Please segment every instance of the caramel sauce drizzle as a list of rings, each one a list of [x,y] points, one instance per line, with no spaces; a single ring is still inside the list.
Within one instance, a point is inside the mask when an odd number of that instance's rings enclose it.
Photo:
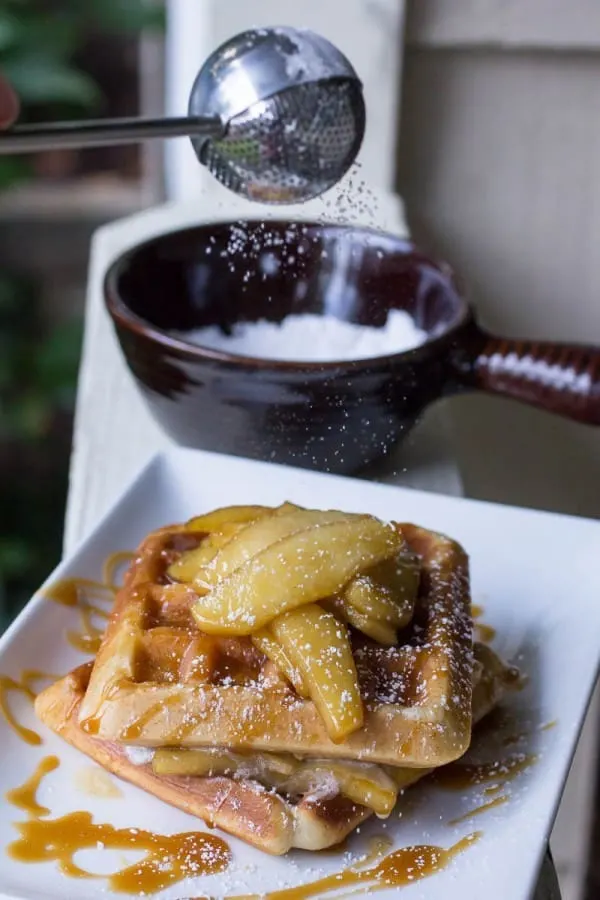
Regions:
[[[111,588],[102,582],[98,582],[87,579],[70,578],[59,581],[47,588],[44,594],[46,598],[66,607],[78,608],[81,619],[81,631],[67,630],[67,641],[76,649],[87,654],[93,654],[98,651],[104,629],[94,624],[93,617],[106,621],[109,615],[107,610],[96,604],[91,603],[87,598],[92,592],[102,596],[113,595]]]
[[[451,826],[462,823],[474,817],[486,813],[491,809],[502,805],[509,801],[509,797],[505,795],[495,798],[474,808],[458,817],[448,821],[447,825]]]
[[[99,627],[94,624],[92,620],[94,616],[107,622],[109,614],[97,606],[87,605],[82,605],[80,608],[81,623],[82,627],[80,632],[69,630],[67,632],[67,639],[74,648],[85,654],[94,655],[99,651],[105,627]]]
[[[139,716],[121,731],[120,738],[125,741],[134,740],[140,737],[146,725],[163,710],[164,703],[161,701],[149,706],[144,713]]]
[[[494,639],[497,632],[493,627],[477,620],[481,618],[485,611],[483,606],[475,604],[471,607],[475,636],[477,640],[483,643],[491,643]]]
[[[502,745],[506,747],[518,744],[525,740],[531,736],[531,731],[527,730],[521,731],[506,735],[502,740]],[[539,732],[546,732],[557,726],[557,720],[552,720],[538,726],[535,730]]]
[[[7,792],[6,797],[9,803],[25,811],[29,817],[35,818],[49,815],[50,810],[37,802],[37,791],[44,776],[57,769],[60,763],[56,756],[49,756],[42,759],[34,773],[22,785]]]
[[[433,782],[444,789],[455,790],[463,790],[472,786],[483,785],[490,782],[503,785],[512,780],[519,774],[533,765],[537,760],[537,756],[521,753],[517,753],[504,759],[483,763],[467,763],[457,762],[441,767],[430,776]]]
[[[53,675],[37,670],[23,670],[19,680],[6,675],[0,675],[0,711],[8,724],[23,741],[31,745],[39,745],[43,742],[41,736],[36,732],[20,723],[11,709],[8,698],[11,693],[21,693],[28,701],[33,702],[37,694],[31,686],[40,680],[55,681],[59,676]]]
[[[306,884],[262,894],[237,895],[226,900],[307,900],[320,897],[325,894],[345,888],[358,888],[370,893],[392,887],[403,887],[440,872],[448,866],[454,858],[468,849],[480,838],[482,832],[475,832],[462,839],[448,849],[438,846],[420,845],[398,849],[387,855],[376,864],[365,869],[350,868]]]
[[[69,578],[61,580],[48,587],[44,593],[47,598],[66,607],[79,608],[82,626],[80,631],[67,631],[67,638],[72,646],[87,654],[95,654],[99,648],[105,626],[99,627],[94,621],[100,619],[104,624],[109,617],[108,610],[86,600],[86,594],[99,595],[104,598],[112,598],[119,588],[116,579],[118,568],[128,562],[134,557],[134,553],[118,551],[107,558],[103,566],[102,581],[79,578]],[[39,745],[43,741],[38,733],[20,724],[11,708],[8,697],[13,693],[21,693],[32,703],[36,696],[32,686],[38,680],[56,681],[59,677],[35,670],[24,670],[19,679],[0,674],[0,711],[11,728],[29,745]]]
[[[150,705],[144,712],[121,731],[120,735],[120,739],[124,741],[135,740],[142,735],[147,724],[164,710],[170,706],[174,706],[182,703],[182,695],[174,694]],[[165,740],[169,741],[170,736]]]
[[[122,566],[129,565],[135,557],[135,553],[131,551],[116,551],[108,556],[103,565],[102,574],[102,578],[103,584],[108,586],[115,593],[120,587],[116,580],[118,569]]]
[[[482,643],[491,643],[496,636],[496,629],[489,625],[479,622],[475,622],[475,626],[476,638]]]
[[[509,782],[536,762],[538,757],[521,753],[517,753],[507,758],[485,763],[452,763],[439,769],[431,775],[431,780],[444,789],[463,791],[469,787],[487,785],[483,790],[484,802],[461,815],[448,821],[446,825],[453,826],[459,824],[485,813],[508,802],[509,795],[501,793]],[[491,800],[485,800],[485,796],[492,796]]]
[[[105,880],[108,888],[114,893],[154,893],[189,877],[214,874],[225,870],[229,864],[231,855],[229,846],[220,838],[200,832],[191,832],[165,836],[137,828],[120,829],[108,824],[95,824],[89,812],[77,811],[55,819],[46,818],[51,811],[37,803],[37,791],[44,776],[58,767],[59,759],[51,756],[43,759],[32,776],[22,785],[5,795],[8,801],[27,812],[28,820],[16,824],[20,837],[8,847],[7,852],[12,859],[27,863],[56,862],[64,875],[74,878],[96,878]],[[143,859],[108,876],[96,875],[83,869],[74,862],[74,855],[82,849],[97,849],[100,845],[109,850],[147,851]]]
[[[483,792],[486,796],[494,795],[500,793],[504,788],[504,783],[500,783],[498,784],[493,784],[485,788]]]
[[[81,619],[81,631],[67,630],[67,639],[73,647],[83,653],[93,655],[98,652],[110,610],[89,601],[90,596],[103,600],[112,600],[120,586],[116,580],[118,568],[133,559],[133,552],[119,551],[110,555],[103,564],[102,581],[74,577],[63,579],[45,589],[44,594],[46,598],[66,607],[78,608]],[[102,626],[97,625],[94,620],[101,620]]]

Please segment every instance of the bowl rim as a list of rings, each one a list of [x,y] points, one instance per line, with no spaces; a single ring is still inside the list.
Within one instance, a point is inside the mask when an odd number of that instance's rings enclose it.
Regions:
[[[284,372],[319,372],[346,369],[372,368],[377,366],[416,361],[437,356],[473,319],[473,310],[452,267],[445,260],[437,260],[422,251],[413,240],[379,228],[352,224],[288,218],[269,218],[248,215],[243,217],[199,223],[164,231],[136,243],[120,253],[110,262],[103,279],[103,295],[106,307],[115,325],[134,333],[138,337],[158,345],[173,356],[191,361],[220,363],[232,367],[243,367]],[[417,255],[426,263],[434,267],[451,286],[459,302],[454,320],[439,333],[429,337],[421,344],[407,350],[367,357],[321,361],[284,360],[259,357],[210,348],[175,337],[134,313],[123,300],[117,287],[117,282],[123,270],[133,256],[148,247],[166,238],[206,229],[212,226],[225,227],[244,222],[263,223],[267,225],[300,225],[319,229],[332,228],[341,231],[352,231],[375,235],[391,240],[405,247],[408,255]]]

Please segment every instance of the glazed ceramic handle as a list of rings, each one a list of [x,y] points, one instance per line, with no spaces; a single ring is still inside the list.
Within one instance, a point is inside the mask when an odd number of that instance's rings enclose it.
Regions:
[[[600,425],[600,348],[594,346],[508,339],[494,336],[476,328],[471,337],[467,370],[462,372],[468,384],[485,391],[513,398],[587,424]]]

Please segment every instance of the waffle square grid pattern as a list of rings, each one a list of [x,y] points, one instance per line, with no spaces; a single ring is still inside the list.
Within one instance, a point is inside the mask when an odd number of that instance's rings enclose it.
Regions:
[[[118,596],[104,642],[98,654],[80,714],[82,727],[100,738],[149,747],[169,746],[198,747],[218,746],[359,760],[394,765],[400,757],[405,766],[440,766],[455,759],[467,751],[471,735],[472,647],[467,558],[461,548],[449,539],[411,525],[401,525],[401,534],[422,559],[421,588],[414,617],[398,646],[388,648],[357,638],[353,648],[366,712],[365,726],[342,742],[332,742],[312,701],[298,697],[282,678],[274,676],[271,664],[244,638],[216,638],[200,633],[190,610],[197,596],[189,586],[165,584],[168,563],[198,540],[176,529],[155,532],[145,541]]]

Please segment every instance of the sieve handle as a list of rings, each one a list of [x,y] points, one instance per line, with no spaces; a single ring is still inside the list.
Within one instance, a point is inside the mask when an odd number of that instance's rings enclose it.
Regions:
[[[0,154],[25,153],[51,149],[78,148],[134,143],[153,138],[171,138],[185,136],[195,137],[202,136],[217,138],[225,133],[225,126],[219,117],[203,117],[184,116],[168,118],[141,118],[137,117],[53,123],[17,126],[0,133]]]

